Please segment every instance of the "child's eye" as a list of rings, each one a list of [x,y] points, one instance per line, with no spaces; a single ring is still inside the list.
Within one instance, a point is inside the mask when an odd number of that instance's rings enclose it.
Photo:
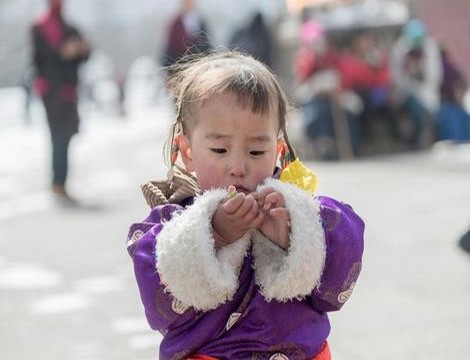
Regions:
[[[226,152],[227,150],[223,148],[211,148],[210,150],[215,153],[220,154],[222,154]]]
[[[264,154],[266,152],[264,151],[250,151],[250,155],[256,156],[260,156]]]

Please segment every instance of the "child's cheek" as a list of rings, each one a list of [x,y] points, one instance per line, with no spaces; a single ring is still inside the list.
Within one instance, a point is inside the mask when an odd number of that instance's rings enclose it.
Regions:
[[[226,186],[220,178],[220,177],[213,173],[212,171],[212,174],[209,170],[207,171],[203,171],[199,173],[201,174],[197,174],[198,184],[201,189],[203,191],[211,189],[224,187]]]

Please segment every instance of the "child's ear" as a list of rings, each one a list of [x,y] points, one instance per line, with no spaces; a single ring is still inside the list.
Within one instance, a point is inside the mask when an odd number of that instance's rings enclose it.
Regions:
[[[179,135],[177,139],[181,157],[186,169],[188,172],[192,172],[195,170],[194,167],[192,159],[191,149],[191,145],[187,136],[183,135]]]

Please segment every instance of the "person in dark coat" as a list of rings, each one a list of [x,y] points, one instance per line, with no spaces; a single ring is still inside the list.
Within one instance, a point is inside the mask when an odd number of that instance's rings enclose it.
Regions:
[[[68,24],[62,16],[62,0],[48,0],[49,6],[48,11],[35,22],[32,29],[33,62],[35,66],[36,76],[34,83],[34,87],[44,104],[52,142],[52,168],[53,172],[52,189],[57,198],[67,204],[75,203],[66,190],[66,182],[68,170],[68,155],[70,140],[79,130],[79,116],[77,106],[78,69],[80,64],[89,57],[90,49],[88,42],[84,39],[76,28]]]
[[[257,11],[253,16],[247,27],[243,27],[235,31],[230,41],[229,47],[233,49],[252,56],[258,60],[271,67],[272,65],[272,42],[270,30],[265,21],[261,12]]]
[[[436,116],[437,140],[466,141],[470,141],[470,115],[464,106],[464,99],[465,93],[468,87],[467,81],[464,75],[455,62],[445,45],[441,45],[441,57],[443,72],[443,76],[440,89],[441,101],[441,106]]]
[[[166,49],[164,54],[164,58],[162,62],[163,66],[168,67],[178,61],[187,54],[196,54],[206,52],[213,48],[208,36],[206,24],[204,20],[196,10],[194,0],[182,0],[180,11],[171,23],[168,33]]]

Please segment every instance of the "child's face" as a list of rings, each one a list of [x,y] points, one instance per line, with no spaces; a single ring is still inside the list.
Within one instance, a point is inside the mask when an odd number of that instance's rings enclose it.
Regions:
[[[278,121],[277,114],[253,114],[250,108],[244,108],[239,105],[235,96],[225,93],[216,95],[206,101],[200,110],[194,125],[189,130],[189,137],[184,137],[180,146],[181,154],[187,170],[196,173],[199,186],[203,190],[234,185],[238,191],[247,193],[255,191],[258,184],[272,175],[275,167],[277,155],[277,147]]]

